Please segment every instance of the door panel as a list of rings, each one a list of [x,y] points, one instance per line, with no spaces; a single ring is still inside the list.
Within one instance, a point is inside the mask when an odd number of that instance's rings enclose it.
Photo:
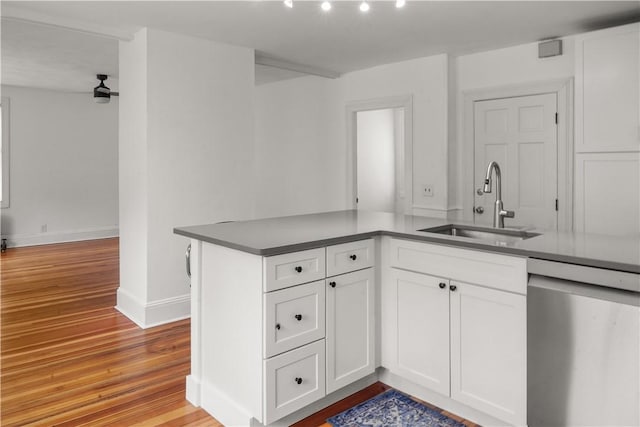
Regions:
[[[372,268],[368,268],[327,279],[327,325],[326,334],[327,356],[327,394],[343,387],[354,381],[374,372],[375,368],[374,363],[374,272]]]
[[[459,282],[451,281],[455,290],[451,293],[451,398],[516,425],[526,425],[526,382],[527,378],[526,363],[526,296],[514,294]]]
[[[396,325],[392,325],[396,339],[395,352],[390,369],[410,380],[445,395],[449,395],[449,300],[448,281],[437,277],[414,273],[402,270],[390,269],[393,289],[393,308]]]
[[[505,209],[516,211],[515,218],[505,220],[506,227],[525,226],[533,226],[540,229],[557,230],[557,213],[555,209],[555,201],[557,197],[557,128],[555,117],[557,109],[557,95],[549,94],[498,99],[476,102],[474,106],[474,124],[475,170],[474,193],[476,207],[483,207],[484,213],[474,213],[474,223],[492,226],[497,181],[493,179],[492,194],[477,194],[477,189],[482,189],[488,163],[492,161],[498,162],[502,173],[502,198]]]

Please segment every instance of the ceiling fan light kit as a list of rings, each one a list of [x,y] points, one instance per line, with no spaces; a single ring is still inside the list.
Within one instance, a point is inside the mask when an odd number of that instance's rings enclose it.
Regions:
[[[111,96],[117,96],[120,94],[117,92],[112,92],[109,87],[107,87],[103,82],[108,79],[108,75],[104,74],[97,74],[96,77],[100,82],[100,84],[94,88],[93,92],[94,102],[102,104],[111,102],[110,101]]]

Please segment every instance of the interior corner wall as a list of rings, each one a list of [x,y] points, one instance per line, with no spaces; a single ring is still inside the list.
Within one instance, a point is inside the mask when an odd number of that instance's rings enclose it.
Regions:
[[[9,246],[24,246],[118,236],[118,99],[109,104],[95,104],[90,95],[22,87],[2,86],[2,95],[9,98],[10,168],[10,193],[9,208],[2,208],[2,237],[7,238]]]
[[[414,213],[445,217],[447,208],[447,162],[443,161],[447,156],[447,54],[389,64],[346,74],[335,80],[307,77],[266,84],[256,87],[256,134],[257,170],[261,180],[258,193],[258,216],[282,215],[350,208],[347,203],[347,174],[351,172],[348,162],[346,107],[351,102],[409,95],[413,96],[413,201]],[[434,197],[422,197],[419,189],[421,184],[434,185]]]
[[[122,228],[122,251],[128,244],[135,258],[127,261],[132,269],[121,272],[121,291],[118,295],[118,305],[126,303],[130,288],[135,290],[133,310],[122,310],[141,326],[146,327],[190,316],[190,288],[184,265],[184,253],[189,240],[173,233],[174,227],[227,220],[251,219],[254,215],[254,121],[253,116],[254,54],[253,50],[147,28],[131,42],[122,42],[120,61],[121,72],[120,81],[121,93],[129,83],[139,86],[132,91],[136,99],[122,97],[123,111],[131,111],[134,115],[127,127],[121,126],[121,143],[128,139],[136,148],[122,154],[131,155],[131,159],[120,158],[123,163],[132,163],[127,176],[121,174],[121,186],[133,185],[137,188],[127,197],[127,189],[121,196],[121,212],[123,216],[131,215],[131,227]],[[142,161],[145,166],[134,172],[133,165]]]

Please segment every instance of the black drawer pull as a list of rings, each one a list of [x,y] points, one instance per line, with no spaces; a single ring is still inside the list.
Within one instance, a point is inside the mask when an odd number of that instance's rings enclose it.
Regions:
[[[303,269],[301,266],[297,266],[294,268],[296,272],[301,273]]]
[[[357,259],[357,255],[355,254],[353,254],[349,256],[350,259],[354,261]]]
[[[281,325],[279,323],[275,325],[276,330],[280,330],[281,329]]]
[[[302,315],[301,314],[297,314],[293,316],[299,321],[303,320],[302,319]]]
[[[330,283],[329,281],[329,285],[333,288],[337,287],[336,286],[336,282],[335,281],[331,281]]]
[[[446,286],[447,285],[443,282],[441,282],[440,284],[439,282],[439,287],[440,289],[444,289]]]
[[[450,290],[452,291],[456,291],[457,287],[456,285],[450,285]]]
[[[299,386],[301,384],[303,380],[301,379],[303,378],[297,377],[296,376],[295,381]]]

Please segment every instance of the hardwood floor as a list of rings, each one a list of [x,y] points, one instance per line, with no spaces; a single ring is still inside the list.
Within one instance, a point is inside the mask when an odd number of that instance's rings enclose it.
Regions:
[[[18,426],[186,426],[217,427],[222,425],[204,411],[185,401],[185,378],[190,368],[190,321],[186,320],[143,330],[114,309],[119,278],[118,238],[11,249],[0,256],[0,423],[3,427]],[[325,420],[386,390],[388,386],[377,383],[297,423],[295,427],[326,427]]]
[[[1,321],[0,422],[2,426],[49,425],[64,426],[217,426],[221,425],[201,409],[193,407],[185,399],[185,375],[189,373],[190,353],[190,324],[188,320],[143,330],[114,309],[118,284],[118,239],[92,241],[10,249],[0,257],[1,290],[0,295]]]

